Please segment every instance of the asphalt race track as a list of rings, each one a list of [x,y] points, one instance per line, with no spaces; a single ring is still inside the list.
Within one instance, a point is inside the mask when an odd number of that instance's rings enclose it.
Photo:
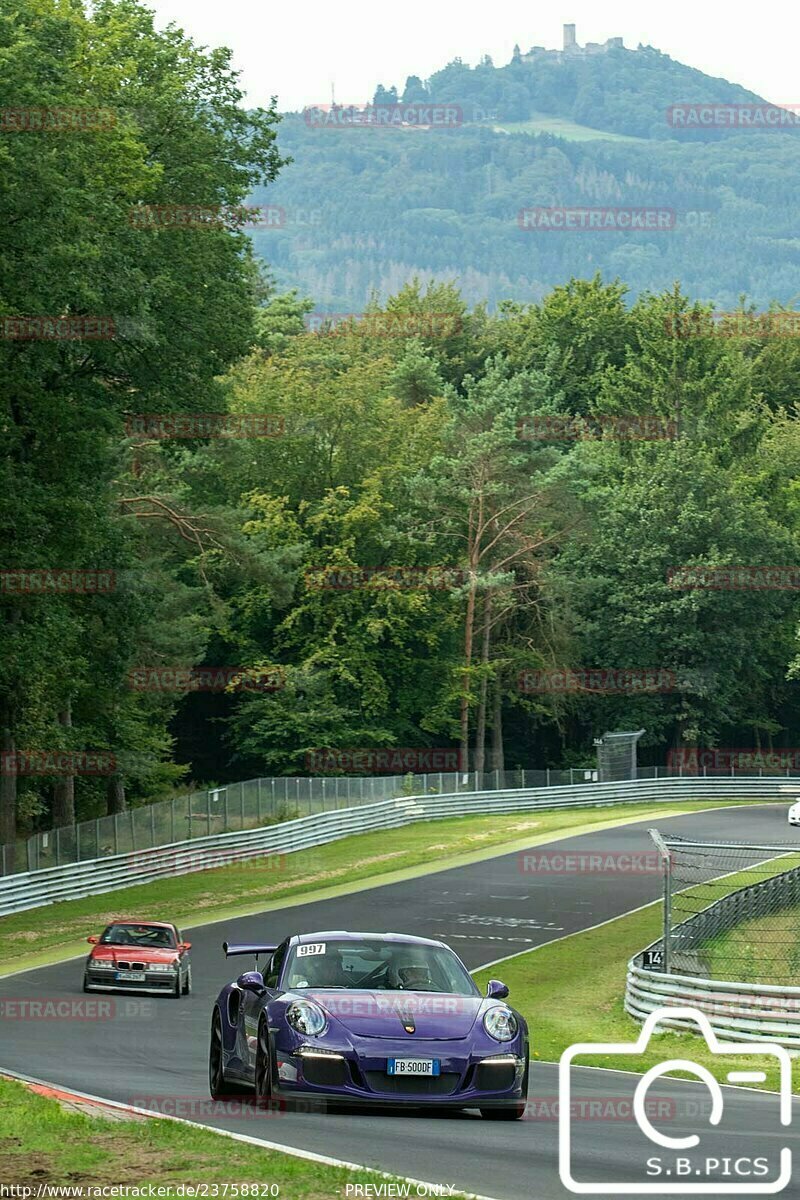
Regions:
[[[114,1019],[86,1022],[70,1020],[0,1021],[0,1067],[114,1100],[177,1113],[213,1126],[503,1200],[562,1200],[569,1195],[558,1174],[557,1069],[551,1064],[535,1064],[530,1076],[531,1119],[508,1123],[483,1121],[477,1113],[447,1115],[293,1112],[266,1115],[243,1103],[225,1115],[206,1114],[195,1102],[207,1102],[208,1030],[213,999],[239,965],[223,959],[221,941],[279,940],[288,933],[318,930],[401,931],[439,938],[452,945],[471,969],[591,926],[652,901],[662,894],[659,874],[529,876],[519,870],[518,853],[325,901],[191,929],[194,994],[186,999],[116,997]],[[549,843],[548,851],[650,852],[649,826],[715,840],[796,842],[800,846],[800,833],[786,824],[786,804],[718,810],[620,827]],[[630,1121],[603,1117],[575,1122],[575,1175],[581,1180],[614,1183],[643,1180],[640,1167],[648,1153],[658,1153]],[[726,1088],[724,1119],[708,1151],[715,1156],[774,1155],[787,1144],[800,1164],[800,1140],[794,1129],[780,1130],[774,1096]],[[81,999],[82,962],[76,960],[0,980],[0,1000]],[[708,1109],[706,1089],[691,1083],[671,1082],[654,1086],[672,1137],[702,1131]],[[579,1100],[624,1100],[631,1096],[636,1076],[581,1068],[572,1071]],[[800,1197],[799,1165],[793,1182],[781,1195]]]

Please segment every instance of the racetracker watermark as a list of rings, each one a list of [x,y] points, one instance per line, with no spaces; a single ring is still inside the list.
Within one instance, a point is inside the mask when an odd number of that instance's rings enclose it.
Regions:
[[[0,752],[0,774],[12,776],[109,776],[115,774],[118,768],[116,757],[112,754],[104,751],[93,752],[89,751],[41,750],[26,750],[6,751]]]
[[[274,414],[227,413],[187,413],[183,414],[131,414],[125,419],[126,436],[157,440],[205,438],[268,438],[281,436],[285,430],[285,417]]]
[[[675,338],[800,338],[800,312],[786,311],[753,312],[741,311],[719,311],[711,313],[685,313],[665,318],[665,329],[668,336]]]
[[[524,851],[517,855],[517,871],[522,874],[547,875],[592,875],[613,874],[636,875],[662,875],[663,864],[657,851],[639,853],[630,851],[601,850],[587,853],[553,853],[545,851]]]
[[[271,1098],[264,1107],[256,1105],[252,1096],[232,1094],[215,1100],[186,1095],[133,1095],[129,1103],[134,1107],[165,1116],[203,1122],[213,1118],[234,1117],[238,1119],[259,1121],[267,1117],[280,1117],[290,1110],[286,1100],[282,1098]],[[305,1095],[291,1101],[291,1111],[325,1114],[326,1104],[312,1095]],[[214,1192],[209,1189],[208,1196],[213,1196]]]
[[[96,132],[113,128],[116,123],[116,115],[111,109],[95,108],[55,107],[51,108],[33,107],[2,107],[0,111],[0,133],[34,132],[39,133],[86,132]]]
[[[157,1002],[152,999],[132,997],[121,998],[113,997],[91,997],[52,999],[37,997],[26,998],[0,999],[0,1020],[15,1021],[75,1021],[80,1022],[113,1020],[121,1018],[136,1018],[153,1019],[157,1016]]]
[[[443,1016],[475,1013],[475,998],[441,993],[410,993],[385,997],[376,992],[352,993],[348,996],[326,992],[318,997],[312,988],[308,994],[320,1002],[330,1014],[339,1017],[394,1017],[414,1019],[419,1016]]]
[[[384,104],[358,105],[321,104],[307,107],[302,111],[305,122],[309,127],[320,129],[364,128],[384,130],[409,128],[442,129],[460,128],[464,123],[463,109],[460,105],[445,103],[389,103]]]
[[[779,105],[760,103],[711,104],[707,103],[680,103],[670,106],[666,111],[667,124],[670,128],[692,130],[700,129],[777,130],[800,127],[800,104]]]
[[[128,223],[136,229],[176,228],[209,230],[222,228],[231,229],[271,230],[297,226],[318,226],[322,224],[323,209],[294,207],[287,209],[278,205],[256,206],[228,206],[193,204],[168,204],[148,205],[143,204],[132,207],[128,212]]]
[[[189,873],[199,870],[222,868],[237,868],[252,872],[268,871],[278,874],[286,871],[288,864],[288,855],[279,851],[247,857],[249,851],[243,850],[239,853],[214,849],[209,849],[198,853],[179,851],[165,855],[158,853],[159,870],[171,870],[175,874]],[[129,858],[128,874],[132,875],[139,866],[149,872],[153,864],[153,851],[149,850]],[[212,791],[210,800],[211,818],[218,815],[219,800]],[[238,797],[232,803],[234,814],[239,807]],[[203,820],[208,813],[194,814],[196,819]],[[304,865],[308,865],[310,860],[305,856]]]
[[[260,669],[238,666],[208,666],[187,668],[175,667],[138,667],[131,670],[127,677],[128,686],[132,691],[161,693],[174,692],[276,692],[285,686],[285,672],[279,667]]]
[[[569,1119],[575,1121],[634,1121],[634,1100],[617,1096],[596,1096],[584,1098],[572,1096],[570,1100]],[[534,1121],[559,1121],[561,1114],[561,1104],[558,1096],[541,1096],[527,1102],[523,1119]],[[650,1118],[656,1120],[674,1120],[678,1114],[678,1105],[675,1099],[647,1095],[645,1103],[645,1111]],[[694,1104],[695,1109],[700,1109],[700,1104]]]
[[[633,416],[597,415],[587,418],[571,415],[540,414],[519,419],[516,429],[519,440],[554,442],[569,440],[590,440],[649,441],[672,440],[678,437],[678,423],[648,413]]]
[[[679,690],[676,672],[657,668],[642,669],[610,668],[577,668],[553,670],[523,670],[518,676],[518,690],[523,694],[559,694],[579,692],[593,692],[602,694],[665,693]]]
[[[402,337],[445,338],[461,332],[463,321],[459,313],[407,312],[390,312],[315,312],[303,316],[307,332],[328,336],[343,336],[349,334],[367,337]]]
[[[461,753],[458,749],[446,748],[393,748],[383,749],[368,748],[354,749],[315,749],[307,752],[305,758],[306,769],[315,772],[343,772],[349,774],[420,774],[441,772],[454,773],[464,769]]]
[[[359,589],[380,590],[440,590],[462,586],[468,580],[468,573],[461,568],[437,566],[433,567],[388,566],[384,567],[321,568],[309,570],[304,575],[307,590],[352,590]]]
[[[667,766],[671,770],[689,774],[698,774],[717,771],[727,774],[747,773],[784,774],[788,771],[794,774],[800,774],[800,748],[763,749],[726,747],[710,748],[684,747],[668,751]]]
[[[0,594],[13,595],[71,594],[84,595],[114,593],[117,581],[115,571],[36,568],[27,570],[23,569],[0,570]]]
[[[591,231],[629,232],[639,230],[659,232],[675,230],[677,214],[675,209],[654,207],[609,207],[535,206],[519,210],[517,218],[518,227],[525,231],[539,231],[580,232]]]
[[[319,228],[324,222],[323,209],[297,206],[286,207],[273,205],[250,208],[246,225],[254,231],[269,231],[274,229],[295,228]]]
[[[67,315],[7,315],[0,317],[0,339],[14,341],[104,341],[113,340],[116,335],[116,324],[111,316]]]
[[[800,590],[800,566],[765,566],[761,565],[741,566],[705,566],[698,565],[670,568],[667,572],[667,584],[677,590],[705,589],[731,591]]]

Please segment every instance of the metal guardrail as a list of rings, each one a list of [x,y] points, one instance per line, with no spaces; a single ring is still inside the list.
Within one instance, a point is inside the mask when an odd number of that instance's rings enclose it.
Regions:
[[[576,767],[477,772],[432,772],[373,777],[363,776],[268,777],[232,783],[59,828],[41,831],[10,845],[0,845],[0,877],[75,862],[88,861],[222,833],[253,829],[272,823],[413,794],[572,786],[598,782],[598,769]],[[679,767],[639,766],[636,771],[637,781],[694,777]],[[729,776],[714,774],[710,778],[724,779]],[[790,779],[788,766],[782,778]]]
[[[783,777],[770,778],[673,778],[558,787],[498,790],[404,797],[304,817],[241,832],[224,833],[142,850],[0,878],[0,916],[58,902],[107,892],[260,856],[287,854],[325,844],[353,834],[398,827],[417,821],[482,813],[487,814],[656,802],[679,802],[694,799],[777,798]]]
[[[723,935],[741,923],[800,904],[800,867],[796,867],[731,892],[674,928],[670,940],[668,972],[644,968],[643,961],[646,954],[664,952],[663,936],[632,958],[628,966],[624,1009],[634,1017],[642,1021],[657,1008],[690,1005],[707,1014],[712,1027],[719,1036],[751,1041],[765,1040],[778,1042],[789,1047],[800,1047],[800,987],[712,979],[698,974],[697,948],[713,937]],[[791,847],[784,844],[779,846],[751,846],[756,851],[775,851],[775,858],[791,852]],[[693,1028],[691,1021],[666,1019],[662,1024],[680,1028]]]
[[[448,793],[580,784],[597,781],[597,770],[587,768],[549,769],[488,772],[432,772],[416,774],[369,776],[266,777],[233,783],[31,835],[27,840],[0,846],[0,877],[75,862],[88,861],[217,834],[254,829],[264,825],[389,799],[412,793]],[[666,768],[640,768],[638,778],[658,777]]]
[[[638,954],[629,963],[624,1007],[631,1016],[643,1021],[648,1014],[661,1007],[689,1005],[706,1013],[714,1031],[723,1039],[755,1041],[775,1041],[790,1047],[800,1048],[800,988],[703,979],[675,974],[668,975],[645,969],[637,964]],[[662,1021],[664,1025],[680,1028],[696,1028],[692,1023],[678,1019]]]

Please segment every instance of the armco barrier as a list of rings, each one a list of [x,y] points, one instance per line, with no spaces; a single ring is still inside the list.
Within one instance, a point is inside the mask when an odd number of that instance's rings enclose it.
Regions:
[[[642,964],[646,951],[663,951],[663,937],[635,956],[628,965],[625,999],[625,1007],[629,1014],[642,1021],[658,1007],[689,1005],[705,1013],[717,1035],[730,1040],[773,1041],[792,1047],[800,1047],[800,987],[710,979],[699,976],[646,969]],[[711,938],[724,934],[742,922],[797,905],[800,901],[800,867],[793,867],[782,873],[731,892],[674,928],[670,943],[670,961],[679,963],[685,970],[690,962],[689,954]],[[787,852],[787,845],[779,846],[751,846],[755,850],[774,850],[776,857]],[[673,1027],[692,1028],[691,1022],[678,1019],[662,1022]]]
[[[772,1041],[791,1047],[800,1048],[800,988],[713,980],[645,970],[637,963],[638,955],[629,962],[624,1009],[632,1016],[643,1021],[648,1014],[661,1007],[689,1005],[706,1013],[713,1029],[723,1040]],[[695,1029],[691,1022],[677,1019],[663,1021],[666,1026]]]
[[[413,796],[324,813],[245,831],[214,835],[154,848],[0,878],[0,916],[58,902],[189,873],[230,862],[272,854],[286,854],[328,843],[353,834],[402,826],[418,821],[455,816],[617,805],[631,803],[678,802],[696,799],[757,798],[780,798],[779,788],[787,783],[785,777],[767,778],[673,778],[496,791]]]

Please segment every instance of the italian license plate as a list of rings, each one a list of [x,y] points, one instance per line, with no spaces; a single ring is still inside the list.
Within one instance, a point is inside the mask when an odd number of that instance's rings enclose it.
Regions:
[[[440,1060],[425,1059],[397,1058],[387,1060],[387,1074],[397,1076],[438,1076],[440,1072]]]
[[[117,979],[122,981],[137,982],[146,982],[146,975],[144,972],[124,971],[118,971],[116,975]]]

